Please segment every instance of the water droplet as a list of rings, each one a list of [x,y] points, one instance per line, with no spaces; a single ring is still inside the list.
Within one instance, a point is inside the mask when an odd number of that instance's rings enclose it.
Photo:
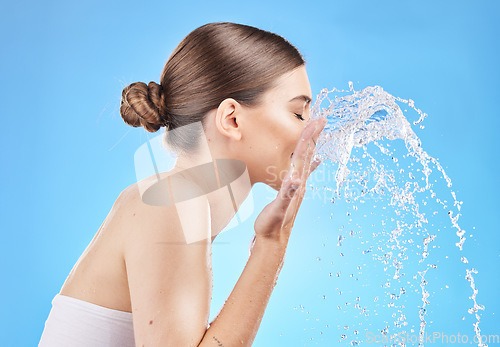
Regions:
[[[403,267],[408,261],[409,247],[413,247],[416,253],[421,255],[420,263],[429,258],[432,263],[425,262],[425,271],[420,272],[420,288],[416,288],[408,281],[410,288],[420,294],[424,304],[428,303],[429,293],[424,289],[428,283],[423,277],[429,268],[437,269],[437,264],[430,249],[439,248],[438,244],[432,244],[435,235],[429,235],[428,230],[440,231],[447,228],[438,224],[441,217],[449,219],[459,239],[455,244],[461,251],[465,240],[466,232],[458,224],[462,202],[458,201],[455,192],[450,190],[453,199],[451,203],[437,197],[434,186],[439,186],[442,181],[451,189],[451,181],[437,159],[426,153],[420,140],[397,102],[406,104],[409,111],[416,111],[420,118],[412,123],[425,129],[421,123],[428,115],[417,109],[412,99],[406,100],[392,96],[379,86],[369,87],[359,91],[354,90],[353,83],[349,80],[349,92],[323,89],[318,101],[317,114],[328,118],[329,123],[323,134],[318,147],[320,155],[338,165],[334,175],[336,187],[330,188],[332,202],[346,203],[347,224],[339,227],[353,237],[352,225],[360,220],[378,218],[382,221],[370,221],[376,245],[361,239],[360,251],[370,260],[392,251],[391,256],[379,258],[385,271],[396,270],[388,276],[390,280],[380,285],[392,299],[396,300],[406,292],[403,287],[398,294],[396,280],[404,279]],[[482,307],[475,302],[476,289],[472,277],[475,270],[471,269],[466,276],[473,290],[474,306],[468,311],[474,313]],[[371,198],[373,209],[366,212],[363,206]],[[354,277],[348,267],[341,267],[350,277]],[[345,239],[339,235],[337,246],[341,246]],[[396,285],[392,294],[387,291],[391,284]],[[433,207],[438,206],[440,211],[448,212],[448,218]],[[404,146],[398,146],[396,139],[404,140]],[[427,324],[421,316],[421,329]],[[360,225],[358,235],[365,236],[361,231],[363,225]],[[333,97],[327,97],[333,92],[341,95]],[[395,326],[405,326],[399,320]],[[418,275],[409,274],[416,281]],[[462,262],[468,263],[466,258],[462,256]],[[394,301],[386,306],[394,307]],[[362,272],[371,272],[369,267]],[[324,106],[321,101],[331,103]],[[409,234],[418,241],[413,242]],[[383,239],[388,233],[388,240]],[[419,312],[426,313],[425,308]],[[419,240],[424,237],[423,244]],[[389,201],[386,205],[384,199]]]

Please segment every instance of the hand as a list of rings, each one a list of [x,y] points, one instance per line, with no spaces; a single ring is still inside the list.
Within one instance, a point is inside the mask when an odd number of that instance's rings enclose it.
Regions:
[[[280,188],[276,199],[266,206],[257,218],[254,225],[255,233],[254,239],[264,239],[267,241],[276,241],[281,245],[286,246],[296,216],[306,191],[306,183],[309,176],[320,164],[321,160],[311,162],[312,155],[318,138],[327,121],[324,117],[310,121],[303,130],[300,138],[292,156],[290,166]]]

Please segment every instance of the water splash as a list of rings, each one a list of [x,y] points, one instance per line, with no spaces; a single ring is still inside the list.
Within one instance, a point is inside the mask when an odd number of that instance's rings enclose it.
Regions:
[[[421,142],[400,107],[398,102],[406,105],[416,111],[420,117],[412,123],[423,129],[422,122],[428,115],[416,107],[412,99],[405,100],[391,95],[378,86],[370,87],[358,91],[354,90],[353,84],[349,81],[349,91],[334,89],[330,91],[326,89],[322,90],[312,108],[311,118],[327,118],[328,122],[318,140],[314,157],[329,161],[338,165],[335,175],[336,190],[324,187],[333,192],[332,203],[340,199],[353,204],[353,210],[357,210],[355,203],[364,203],[367,196],[376,197],[388,194],[395,217],[390,218],[397,225],[390,233],[389,246],[390,250],[382,255],[373,254],[375,258],[387,265],[391,260],[395,271],[391,279],[398,280],[403,274],[404,261],[408,259],[406,244],[414,243],[412,239],[402,239],[405,233],[415,230],[426,233],[422,242],[421,263],[429,256],[429,245],[438,235],[427,232],[428,219],[416,199],[416,194],[426,194],[444,209],[448,208],[447,201],[438,197],[429,180],[433,166],[441,174],[453,198],[453,207],[458,211],[448,210],[449,219],[459,238],[455,245],[462,251],[465,240],[465,231],[458,224],[462,202],[457,201],[455,192],[451,190],[452,182],[439,162],[423,150]],[[385,156],[398,167],[402,158],[397,156],[391,148],[390,142],[394,140],[403,140],[407,153],[401,157],[406,158],[412,157],[421,167],[416,170],[423,174],[421,185],[412,169],[406,176],[403,168],[395,172],[376,159],[378,154]],[[430,294],[425,288],[426,284],[425,275],[430,268],[436,269],[438,265],[430,264],[424,271],[419,271],[422,303],[419,309],[420,326],[419,333],[419,345],[423,345],[426,323],[425,316]],[[474,329],[480,346],[485,346],[481,341],[478,310],[484,310],[484,306],[476,304],[477,291],[472,273],[478,273],[475,269],[466,269],[466,277],[473,291],[472,298],[474,305],[468,312],[475,315]],[[398,306],[392,301],[387,307],[395,307],[399,315],[395,322],[396,327],[403,327],[407,324],[405,315],[401,312],[404,306]],[[399,295],[390,293],[391,300],[396,299],[406,292],[402,287]],[[339,235],[337,246],[341,246],[345,239],[345,235]],[[403,217],[412,215],[413,222],[407,223]],[[361,252],[365,254],[373,251],[373,245]],[[374,146],[381,152],[376,154],[368,146]],[[384,336],[389,333],[389,325],[383,329]],[[461,257],[462,263],[468,264],[466,257]],[[340,340],[344,340],[348,337],[343,333]],[[390,287],[389,280],[382,287]],[[367,161],[367,165],[363,168],[362,161]],[[383,251],[383,247],[378,246],[377,251]],[[361,150],[361,155],[357,155],[357,150]],[[386,221],[382,221],[382,225],[386,226]],[[336,97],[330,98],[331,93]]]

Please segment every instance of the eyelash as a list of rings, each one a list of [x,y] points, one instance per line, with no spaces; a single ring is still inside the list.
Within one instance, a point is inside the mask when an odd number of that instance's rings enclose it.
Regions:
[[[294,113],[300,120],[304,121],[305,120],[302,116],[302,115],[295,113]]]

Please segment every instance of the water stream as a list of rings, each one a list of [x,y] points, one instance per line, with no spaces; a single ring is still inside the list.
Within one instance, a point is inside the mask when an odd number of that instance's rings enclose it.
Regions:
[[[407,293],[400,280],[408,269],[420,264],[425,267],[413,273],[413,280],[419,282],[421,298],[418,314],[419,323],[418,336],[418,346],[424,346],[430,292],[426,289],[428,282],[425,277],[428,271],[438,271],[436,263],[428,261],[432,246],[441,233],[449,231],[434,222],[435,216],[443,211],[448,214],[450,226],[455,232],[458,238],[455,244],[461,252],[466,242],[466,232],[458,224],[462,202],[458,201],[450,179],[439,162],[425,151],[412,126],[425,127],[422,123],[427,114],[416,108],[413,99],[405,100],[387,93],[379,85],[355,91],[350,81],[348,90],[322,90],[311,110],[311,118],[328,117],[328,122],[318,141],[315,156],[335,164],[334,185],[326,185],[321,189],[332,191],[331,203],[337,204],[341,202],[349,206],[350,224],[339,234],[337,246],[342,247],[342,243],[348,236],[368,230],[378,237],[378,244],[364,249],[363,254],[371,253],[374,259],[383,263],[385,272],[391,265],[395,273],[382,284],[390,301],[387,307],[393,309],[394,329],[389,325],[379,328],[382,334],[394,337],[407,326],[407,310],[404,305],[398,305],[398,299]],[[474,333],[478,340],[478,346],[488,346],[481,342],[479,310],[484,310],[484,306],[476,302],[477,289],[472,275],[478,272],[474,267],[466,269],[465,277],[472,290],[470,314],[475,314]],[[355,216],[359,207],[368,201],[373,202],[373,210],[383,211],[383,216]],[[433,188],[442,184],[454,200],[450,203],[441,195],[442,191]],[[405,116],[406,108],[416,112],[415,120],[411,123]],[[363,314],[368,315],[367,310],[357,303],[355,307]],[[462,255],[459,260],[468,267],[468,259]],[[361,342],[354,337],[350,345],[356,345]],[[419,259],[414,261],[412,251],[417,252]],[[406,345],[400,340],[394,339],[398,345]],[[363,217],[370,219],[372,224],[368,221],[359,220]],[[340,341],[348,339],[343,333]]]

